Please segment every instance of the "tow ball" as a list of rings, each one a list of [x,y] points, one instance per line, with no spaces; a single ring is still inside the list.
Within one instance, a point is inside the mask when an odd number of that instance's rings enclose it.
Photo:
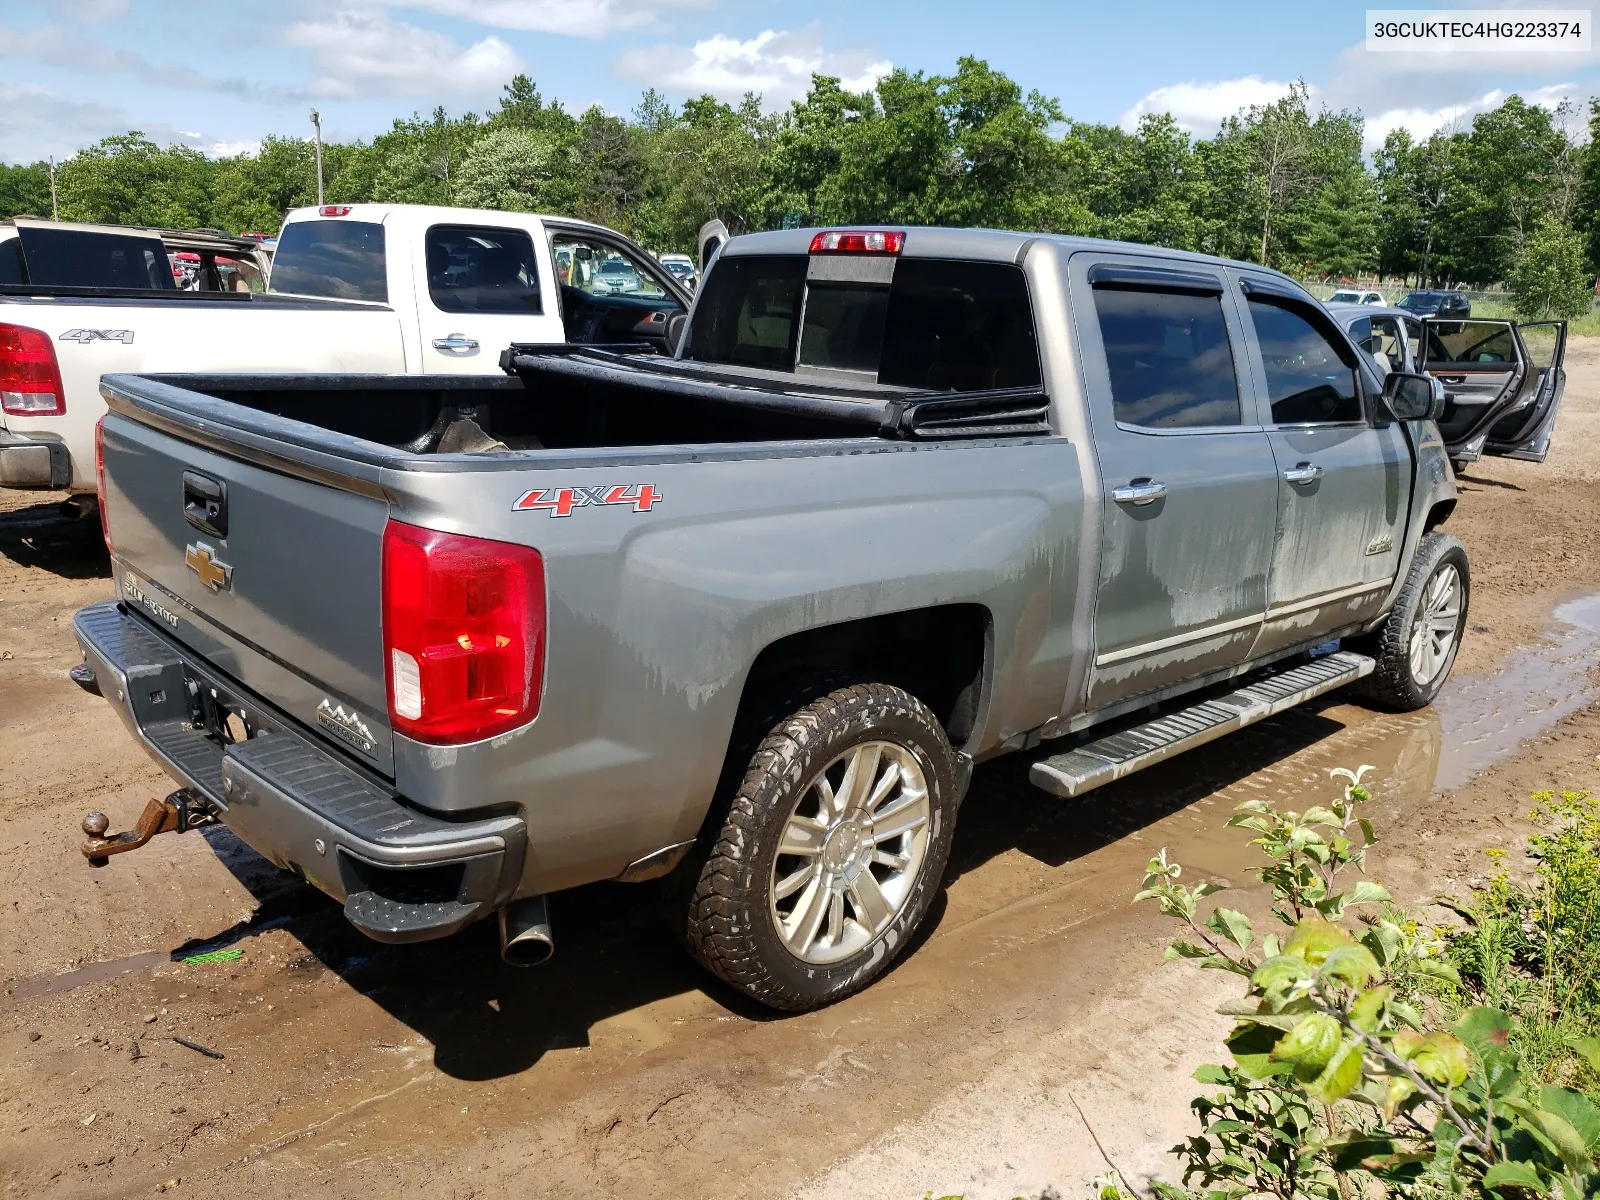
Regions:
[[[106,866],[109,856],[140,848],[161,832],[182,832],[215,822],[217,818],[209,802],[189,789],[180,789],[164,799],[150,799],[132,830],[108,835],[109,818],[100,811],[90,811],[82,821],[82,830],[88,839],[80,848],[91,867]]]

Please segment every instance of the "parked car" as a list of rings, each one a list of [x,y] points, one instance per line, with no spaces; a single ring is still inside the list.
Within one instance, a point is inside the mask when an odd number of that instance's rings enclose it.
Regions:
[[[1347,289],[1341,289],[1334,292],[1326,303],[1335,304],[1383,305],[1387,302],[1381,292],[1373,290]]]
[[[1357,344],[1372,354],[1381,371],[1422,372],[1438,378],[1445,388],[1446,404],[1438,423],[1449,455],[1458,472],[1484,455],[1543,462],[1547,456],[1565,387],[1564,356],[1567,337],[1566,322],[1552,321],[1517,324],[1509,320],[1418,318],[1406,309],[1329,304],[1329,310]]]
[[[1398,302],[1397,306],[1418,317],[1434,316],[1453,318],[1464,318],[1471,315],[1470,300],[1462,293],[1451,291],[1413,291]]]
[[[698,284],[699,274],[692,259],[687,254],[663,254],[657,259],[669,271],[688,289],[693,290]]]
[[[785,230],[730,239],[715,258],[674,356],[514,345],[501,358],[511,376],[107,376],[101,486],[118,598],[76,615],[87,677],[182,788],[119,839],[92,813],[84,853],[99,862],[165,829],[218,818],[261,854],[337,897],[353,925],[387,942],[437,938],[498,912],[505,957],[530,964],[553,948],[546,894],[598,880],[673,877],[668,892],[688,944],[705,967],[764,1004],[798,1011],[864,988],[910,946],[939,886],[973,763],[1054,740],[1060,751],[1030,766],[1042,803],[1080,794],[1340,686],[1399,711],[1429,704],[1450,672],[1468,616],[1467,553],[1443,528],[1457,497],[1436,426],[1440,386],[1419,374],[1380,374],[1309,294],[1283,275],[1249,264],[1085,239],[987,230]]]
[[[509,342],[645,341],[665,349],[669,316],[688,310],[691,295],[625,236],[589,223],[519,213],[379,204],[299,209],[289,214],[273,255],[251,240],[203,232],[181,233],[19,219],[0,223],[0,486],[94,492],[94,422],[106,410],[97,390],[102,374],[123,371],[299,370],[323,372],[498,373],[497,352]],[[557,280],[551,256],[577,248],[617,263],[636,280],[630,295],[598,299]],[[177,254],[193,290],[182,290],[168,254]]]

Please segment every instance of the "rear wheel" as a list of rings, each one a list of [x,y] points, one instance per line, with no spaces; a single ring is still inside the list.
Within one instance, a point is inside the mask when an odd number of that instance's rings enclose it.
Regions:
[[[1379,706],[1396,711],[1412,711],[1431,703],[1447,679],[1458,652],[1467,617],[1471,575],[1465,549],[1457,538],[1438,531],[1426,534],[1419,545],[1405,583],[1384,624],[1370,636],[1350,643],[1350,647],[1375,658],[1377,665],[1373,673],[1354,686],[1358,694]]]
[[[893,962],[921,922],[940,882],[949,850],[958,798],[954,754],[940,725],[925,705],[903,690],[878,683],[835,689],[778,722],[759,745],[735,793],[714,844],[701,861],[687,898],[686,940],[693,955],[714,974],[767,1005],[796,1012],[823,1006],[867,986]]]

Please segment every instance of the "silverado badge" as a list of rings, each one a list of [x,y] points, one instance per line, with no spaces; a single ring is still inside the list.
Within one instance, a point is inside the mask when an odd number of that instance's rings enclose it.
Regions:
[[[365,754],[371,755],[377,743],[370,729],[355,711],[346,710],[343,705],[336,705],[324,697],[316,711],[316,722],[337,738]]]
[[[195,571],[204,585],[213,592],[231,588],[231,579],[232,567],[216,558],[215,553],[206,543],[197,542],[186,546],[185,557],[185,565]]]

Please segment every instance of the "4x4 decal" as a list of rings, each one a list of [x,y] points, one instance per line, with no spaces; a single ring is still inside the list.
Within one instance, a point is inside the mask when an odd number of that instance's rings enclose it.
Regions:
[[[73,328],[60,334],[57,340],[72,341],[83,344],[98,340],[119,342],[123,344],[133,344],[135,337],[135,330]]]
[[[631,505],[635,512],[648,512],[664,498],[650,483],[637,484],[539,489],[527,491],[513,504],[513,510],[546,510],[551,517],[568,517],[578,508],[608,505]]]

